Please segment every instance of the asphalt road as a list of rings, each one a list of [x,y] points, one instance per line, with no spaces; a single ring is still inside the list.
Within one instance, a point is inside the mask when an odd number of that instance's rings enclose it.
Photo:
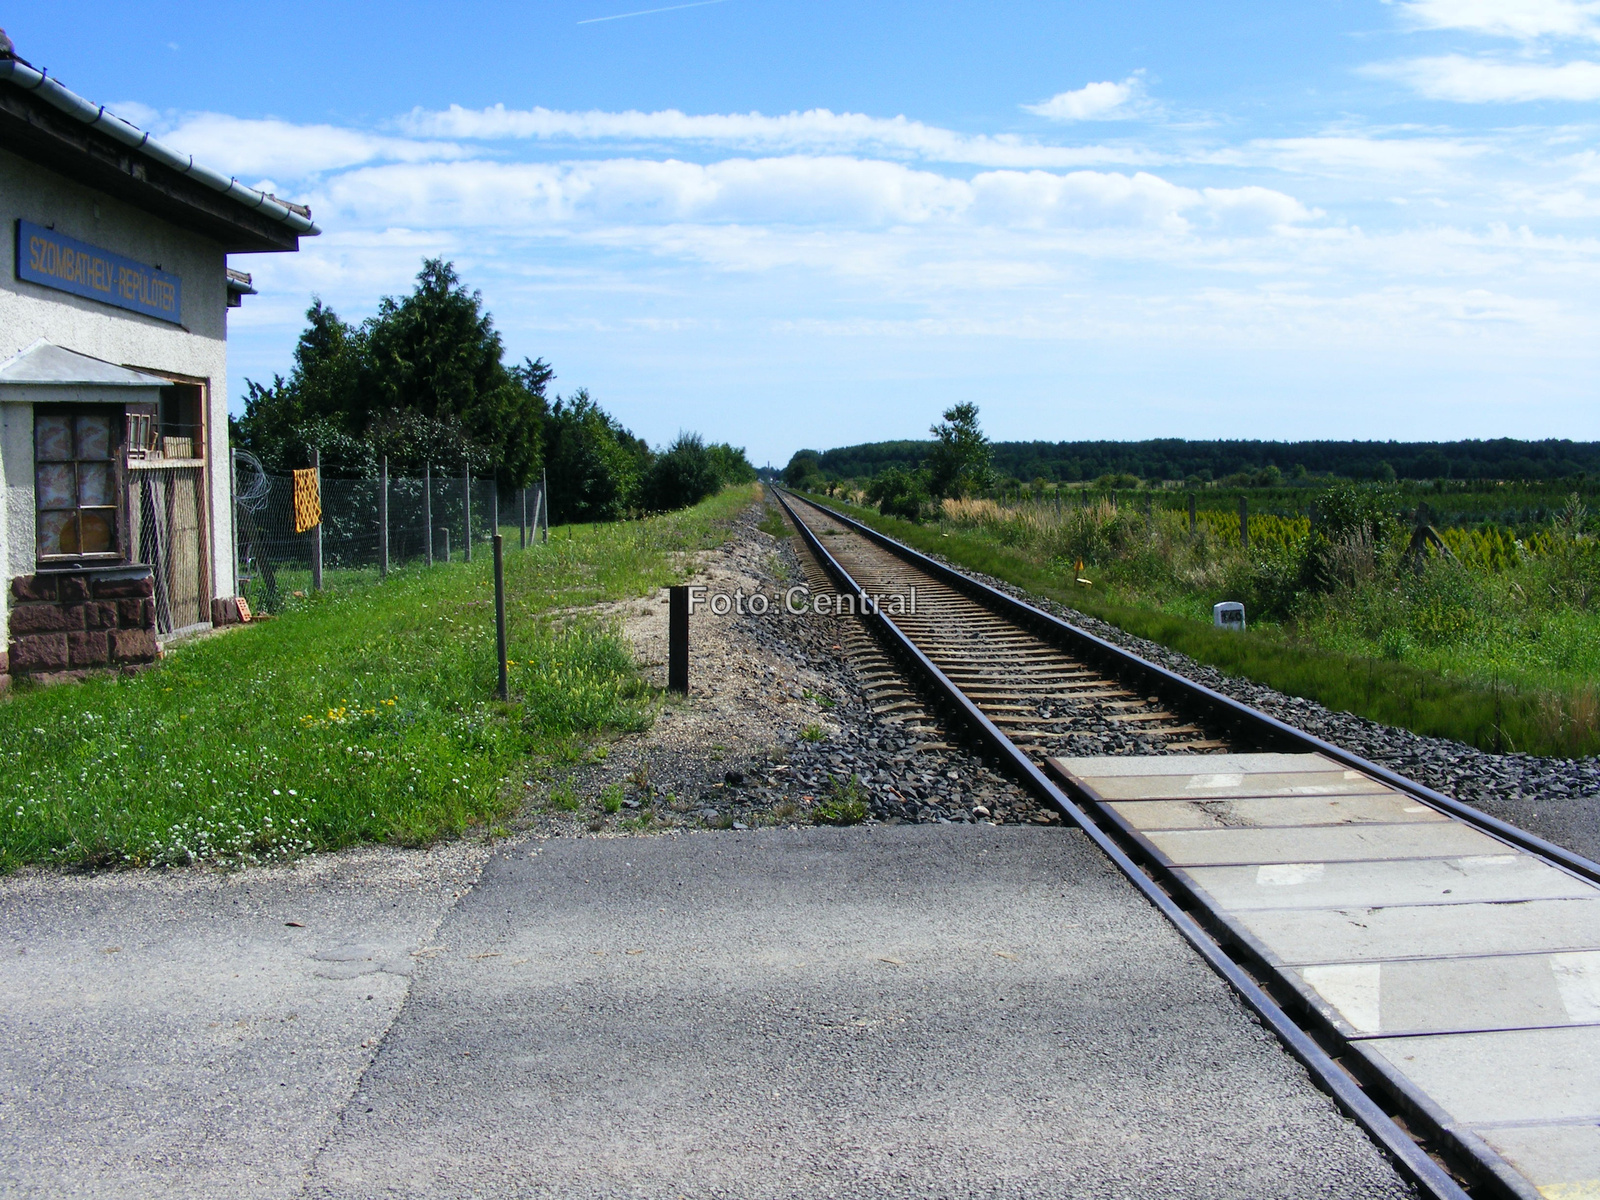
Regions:
[[[1358,1128],[1346,1122],[1178,937],[1076,833],[1059,829],[940,826],[781,830],[510,843],[482,869],[464,847],[422,856],[375,850],[286,871],[230,876],[31,876],[0,882],[0,913],[10,945],[0,966],[0,1194],[26,1196],[784,1196],[1385,1197],[1408,1193]]]

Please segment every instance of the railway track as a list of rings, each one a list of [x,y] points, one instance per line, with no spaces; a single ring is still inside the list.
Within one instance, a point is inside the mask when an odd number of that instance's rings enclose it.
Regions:
[[[1136,656],[902,545],[838,512],[778,489],[780,501],[832,586],[852,601],[875,640],[872,676],[878,687],[898,687],[949,726],[965,727],[1020,784],[1084,832],[1171,922],[1425,1196],[1600,1196],[1600,867]],[[884,674],[890,662],[903,674],[899,685]]]

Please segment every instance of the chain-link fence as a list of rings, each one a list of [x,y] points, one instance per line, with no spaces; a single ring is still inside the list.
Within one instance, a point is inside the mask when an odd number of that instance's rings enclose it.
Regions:
[[[306,527],[303,513],[297,522],[294,477],[267,474],[252,454],[234,451],[235,548],[239,590],[255,608],[272,611],[283,595],[316,587],[376,577],[405,563],[460,561],[484,552],[497,528],[525,542],[547,524],[542,484],[505,493],[491,480],[427,473],[423,476],[349,480],[319,478],[320,522]]]

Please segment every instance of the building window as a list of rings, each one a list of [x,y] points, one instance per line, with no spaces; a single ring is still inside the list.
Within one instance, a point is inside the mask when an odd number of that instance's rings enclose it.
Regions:
[[[164,459],[197,460],[204,457],[203,392],[199,385],[180,383],[161,388],[158,412],[160,447]]]
[[[119,515],[116,454],[123,413],[109,406],[79,409],[40,405],[35,409],[37,534],[38,558],[120,558]]]

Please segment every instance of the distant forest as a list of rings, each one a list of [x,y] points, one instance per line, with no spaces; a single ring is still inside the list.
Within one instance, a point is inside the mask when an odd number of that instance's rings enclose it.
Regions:
[[[1313,476],[1371,479],[1548,480],[1600,475],[1600,442],[1501,439],[1448,442],[1276,441],[1155,439],[1145,441],[993,442],[993,467],[1001,478],[1071,482],[1094,480],[1107,475],[1133,475],[1145,480],[1217,480],[1277,467],[1286,482]],[[834,480],[871,478],[891,465],[914,470],[934,446],[929,440],[879,442],[796,454],[813,456],[823,477]]]

